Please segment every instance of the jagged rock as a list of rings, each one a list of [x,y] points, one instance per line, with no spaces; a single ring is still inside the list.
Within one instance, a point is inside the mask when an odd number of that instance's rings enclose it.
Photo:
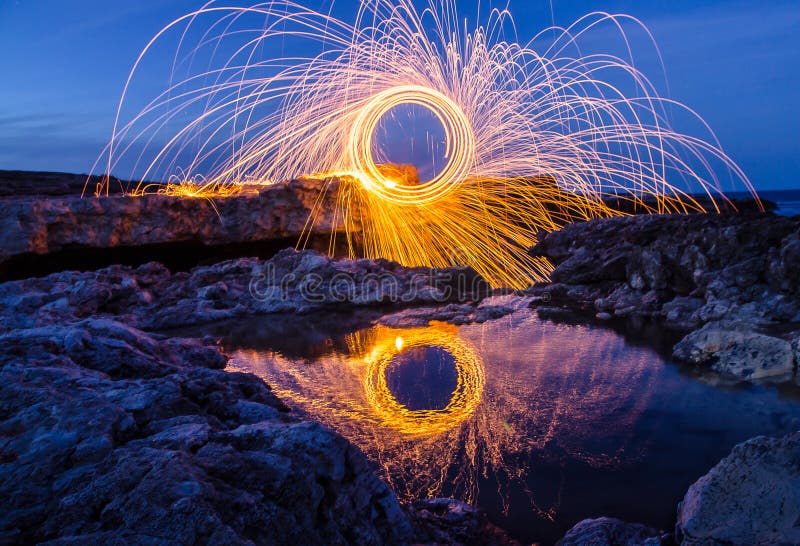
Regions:
[[[546,291],[552,296],[551,301],[535,301],[533,305],[558,305],[578,310],[629,316],[660,317],[675,326],[686,327],[724,318],[744,320],[766,324],[800,319],[800,278],[797,274],[800,257],[800,220],[763,214],[713,215],[641,215],[597,220],[572,224],[546,236],[529,252],[549,259],[556,265],[552,275],[553,285],[532,287],[530,294],[539,297]]]
[[[796,337],[792,342],[791,345],[793,352],[794,350],[795,362],[796,366],[800,366],[800,337]]]
[[[672,356],[678,360],[698,365],[709,365],[715,371],[748,380],[791,374],[794,368],[794,357],[790,343],[784,340],[752,331],[752,325],[743,323],[721,322],[713,322],[687,335],[674,348]]]
[[[663,304],[661,312],[666,321],[672,324],[681,324],[685,326],[692,326],[698,324],[699,321],[695,319],[694,313],[704,305],[704,300],[696,297],[678,296],[673,299]]]
[[[790,374],[794,366],[789,347],[784,340],[761,334],[753,330],[800,320],[800,218],[786,218],[752,212],[747,214],[642,215],[596,220],[569,225],[558,232],[545,235],[530,253],[554,261],[553,283],[533,286],[527,291],[540,315],[552,316],[563,309],[600,317],[654,318],[673,328],[688,330],[721,321],[736,321],[745,326],[730,331],[717,325],[688,336],[675,347],[675,358],[699,364],[710,364],[711,369],[746,380]]]
[[[558,268],[550,275],[553,282],[568,282],[572,284],[580,284],[614,280],[624,274],[625,266],[628,256],[625,248],[600,261],[596,261],[596,257],[588,248],[580,247],[568,258],[559,264]]]
[[[779,439],[763,437],[754,438],[736,446],[729,455],[690,487],[679,507],[676,534],[682,545],[739,545],[800,544],[800,528],[797,523],[800,519],[800,432]]]
[[[293,419],[267,386],[254,375],[223,372],[224,360],[216,349],[181,339],[161,340],[114,321],[91,319],[77,323],[19,330],[0,336],[0,497],[4,499],[0,522],[0,537],[19,543],[51,542],[55,544],[117,543],[180,544],[402,543],[412,538],[412,527],[392,492],[370,469],[363,455],[345,440],[317,424]]]
[[[614,518],[603,517],[594,519],[586,519],[573,526],[562,539],[557,542],[557,546],[655,546],[672,543],[671,539],[667,533],[650,528],[640,524],[625,522]]]
[[[0,300],[6,310],[0,317],[0,331],[74,321],[89,317],[113,317],[139,328],[156,329],[186,326],[248,315],[286,312],[303,313],[329,306],[372,306],[393,303],[409,305],[436,304],[480,298],[490,288],[474,271],[464,268],[437,270],[426,268],[407,268],[385,260],[335,260],[315,252],[286,249],[267,261],[254,258],[237,259],[174,274],[158,264],[146,264],[137,268],[114,266],[93,272],[62,272],[43,277],[0,284]]]

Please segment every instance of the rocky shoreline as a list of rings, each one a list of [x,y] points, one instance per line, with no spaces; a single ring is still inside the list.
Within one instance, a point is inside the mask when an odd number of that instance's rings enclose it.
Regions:
[[[800,237],[800,219],[753,213],[738,215],[632,216],[573,224],[545,237],[530,253],[549,258],[555,265],[551,283],[534,286],[526,292],[533,297],[532,305],[544,316],[556,315],[567,310],[601,319],[654,320],[663,327],[687,334],[674,348],[672,357],[679,361],[707,366],[722,374],[745,380],[792,375],[800,357]]]
[[[556,265],[551,282],[522,292],[492,291],[472,270],[407,268],[382,260],[335,260],[312,251],[283,250],[269,259],[241,258],[174,272],[157,262],[136,266],[114,265],[94,271],[62,271],[45,276],[0,283],[0,544],[514,544],[471,507],[449,499],[421,501],[404,507],[359,450],[320,424],[302,420],[285,407],[264,382],[250,374],[225,372],[226,358],[211,339],[187,339],[164,334],[165,329],[254,316],[324,312],[327,309],[380,309],[380,322],[391,326],[425,326],[431,319],[461,324],[492,320],[531,305],[544,317],[558,317],[568,312],[602,322],[653,320],[659,327],[680,333],[674,358],[734,380],[784,380],[792,377],[800,360],[800,218],[779,218],[768,214],[633,216],[571,225],[547,236],[531,251]],[[740,445],[691,487],[678,508],[674,532],[650,528],[605,517],[579,522],[559,543],[568,544],[800,544],[800,434],[779,439],[758,437]],[[44,246],[21,249],[18,231],[5,234],[3,260],[16,252],[50,252],[59,245],[58,230],[47,229]],[[175,231],[196,237],[204,219],[174,203],[176,215],[189,217]],[[20,221],[35,199],[12,195],[3,199],[20,200],[16,213],[3,215],[8,226]],[[110,214],[131,230],[147,230],[146,223],[135,227],[125,211],[95,211],[98,221]],[[84,221],[73,218],[61,224],[66,234]],[[249,208],[242,222],[264,211]],[[107,229],[104,242],[122,240]],[[293,230],[275,228],[281,237]],[[232,219],[245,212],[231,209]]]
[[[0,543],[84,544],[88,542],[139,544],[278,544],[301,543],[352,544],[466,544],[483,535],[488,544],[513,544],[480,513],[458,501],[434,499],[403,507],[357,448],[321,425],[294,417],[258,377],[224,371],[227,360],[212,341],[169,337],[151,331],[258,314],[305,313],[330,307],[431,304],[480,296],[455,290],[452,283],[468,277],[479,292],[487,288],[469,269],[404,268],[386,261],[333,260],[312,251],[285,250],[270,260],[240,259],[175,275],[156,262],[136,268],[116,266],[93,272],[66,272],[0,284],[1,438],[0,498],[9,499],[0,518]]]

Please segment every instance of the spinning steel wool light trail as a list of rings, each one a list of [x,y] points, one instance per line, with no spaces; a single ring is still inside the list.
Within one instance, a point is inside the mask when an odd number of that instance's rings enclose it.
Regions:
[[[646,212],[687,212],[719,209],[724,184],[753,191],[745,175],[721,149],[713,134],[691,110],[658,95],[654,85],[634,65],[624,25],[645,30],[635,19],[622,15],[590,14],[568,28],[546,28],[526,46],[505,38],[515,32],[509,12],[494,9],[482,25],[462,25],[453,0],[433,0],[420,11],[411,0],[361,0],[352,24],[287,0],[277,0],[246,7],[229,7],[211,3],[170,23],[149,42],[134,65],[122,95],[112,137],[96,167],[110,173],[133,163],[133,180],[171,180],[154,186],[143,182],[126,189],[132,196],[154,191],[184,197],[225,197],[245,186],[270,185],[306,175],[319,180],[320,200],[308,223],[311,230],[318,214],[342,218],[351,253],[393,259],[407,265],[471,265],[493,284],[521,287],[546,278],[551,264],[526,255],[539,230],[555,230],[569,221],[620,214],[607,204],[610,197]],[[387,154],[375,134],[399,108],[411,106],[429,111],[442,128],[445,165],[424,182],[405,177],[382,165]],[[128,120],[129,97],[144,64],[170,35],[179,34],[168,86]],[[600,27],[612,28],[630,54],[586,53],[585,39]],[[709,136],[705,139],[671,130],[668,120],[676,110],[696,118]],[[108,182],[95,188],[98,194],[109,192]]]

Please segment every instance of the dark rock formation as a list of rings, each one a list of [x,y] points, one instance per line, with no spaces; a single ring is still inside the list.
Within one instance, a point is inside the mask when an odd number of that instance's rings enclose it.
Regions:
[[[61,544],[111,543],[320,544],[401,544],[419,539],[431,544],[467,543],[470,534],[485,535],[485,544],[509,543],[474,510],[441,510],[440,504],[403,508],[354,445],[317,424],[294,419],[261,380],[252,375],[224,372],[225,358],[215,349],[200,342],[144,333],[134,327],[159,329],[256,314],[283,312],[301,313],[327,306],[373,306],[388,303],[414,304],[456,300],[470,296],[458,290],[465,286],[485,291],[486,285],[472,270],[405,268],[387,261],[333,260],[312,251],[285,250],[270,260],[241,259],[174,274],[155,262],[136,268],[114,266],[95,272],[69,272],[0,284],[0,498],[6,499],[0,519],[0,539],[5,543],[46,542]]]
[[[118,194],[107,197],[81,196],[80,189],[75,187],[74,175],[64,175],[64,191],[53,181],[55,195],[15,195],[0,197],[3,213],[0,217],[0,270],[21,257],[52,254],[62,251],[140,247],[169,244],[190,243],[210,246],[282,239],[289,239],[296,242],[306,230],[310,214],[315,210],[314,234],[327,236],[344,228],[318,203],[324,181],[305,179],[260,188],[258,192],[243,192],[238,195],[214,198],[213,204],[206,199],[151,195],[131,197]],[[48,187],[48,179],[38,182],[34,179],[28,185]]]
[[[4,543],[100,544],[104,543],[193,544],[403,543],[412,537],[412,526],[390,489],[372,474],[363,455],[345,440],[317,424],[293,419],[267,386],[253,375],[223,372],[225,360],[218,352],[195,341],[158,339],[111,320],[91,319],[69,325],[17,330],[0,337],[0,429],[1,433],[0,490],[4,510],[0,514],[0,536]]]
[[[88,180],[92,189],[102,178],[98,176],[86,177],[88,175],[54,172],[9,171],[0,169],[0,197],[19,196],[70,196],[80,195]],[[117,186],[120,182],[113,178],[112,185]]]
[[[613,518],[602,517],[600,518],[583,520],[570,529],[564,537],[557,542],[557,546],[659,546],[673,543],[669,534],[639,524],[629,523]]]
[[[471,269],[457,268],[435,270],[424,268],[406,268],[385,260],[335,260],[311,251],[297,252],[288,248],[267,261],[251,258],[244,258],[173,274],[159,264],[151,263],[136,268],[115,266],[93,272],[62,272],[39,278],[0,283],[0,300],[5,309],[0,318],[0,332],[93,317],[114,317],[138,328],[155,329],[179,327],[241,316],[282,312],[302,313],[328,306],[369,306],[396,303],[408,305],[442,303],[474,297],[487,290],[487,285]]]
[[[738,321],[752,330],[763,328],[767,334],[771,326],[800,321],[800,220],[753,213],[741,215],[657,215],[624,217],[573,224],[546,236],[530,252],[546,257],[555,263],[551,284],[540,284],[529,290],[535,305],[543,308],[564,307],[606,319],[614,317],[639,317],[654,318],[675,329],[691,330],[713,321]],[[710,338],[697,345],[704,334],[696,334],[676,349],[675,358],[713,365],[721,371],[747,379],[785,371],[786,363],[782,351],[779,364],[733,365],[731,359],[756,358],[755,344],[765,349],[764,340],[752,334],[735,349],[737,340],[729,333],[715,345]]]
[[[679,507],[676,535],[680,543],[688,546],[719,544],[742,546],[776,544],[800,544],[800,432],[778,439],[758,436],[739,445],[707,474],[690,487]]]

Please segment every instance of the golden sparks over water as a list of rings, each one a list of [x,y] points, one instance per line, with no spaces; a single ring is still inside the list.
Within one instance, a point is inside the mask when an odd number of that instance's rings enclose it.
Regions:
[[[350,252],[422,266],[470,265],[494,285],[522,287],[546,278],[552,265],[527,254],[539,231],[555,230],[569,221],[620,214],[607,205],[608,197],[651,213],[718,210],[724,186],[753,191],[744,173],[724,154],[710,130],[693,111],[659,95],[654,84],[634,64],[626,29],[650,35],[637,20],[623,15],[589,14],[568,28],[546,28],[526,44],[517,43],[513,20],[507,10],[492,10],[472,26],[457,13],[455,0],[433,0],[422,10],[410,0],[362,0],[351,23],[289,1],[277,0],[242,8],[209,4],[170,23],[148,43],[132,69],[120,101],[112,138],[96,167],[110,173],[133,163],[131,178],[142,182],[126,189],[131,196],[154,192],[185,198],[222,198],[241,191],[305,176],[318,178],[320,205],[312,214],[341,218]],[[428,180],[410,180],[382,167],[386,153],[375,134],[397,109],[410,105],[430,112],[443,130],[443,166]],[[148,62],[168,59],[169,84],[140,108],[132,104],[133,90]],[[612,29],[627,54],[594,50],[591,38],[598,29]],[[705,138],[675,131],[668,122],[678,112],[695,119]],[[96,194],[107,194],[109,183],[98,185]],[[155,179],[169,182],[153,185],[143,181]]]
[[[286,356],[273,351],[234,350],[229,369],[254,373],[262,377],[287,404],[339,432],[362,449],[383,470],[383,475],[402,499],[409,500],[446,495],[474,502],[484,481],[491,479],[502,500],[510,487],[522,487],[529,493],[533,510],[548,520],[557,512],[559,500],[535,489],[535,476],[529,476],[532,457],[544,458],[560,453],[594,468],[614,468],[640,457],[643,439],[633,440],[641,414],[648,405],[660,365],[647,350],[628,350],[623,362],[614,357],[624,349],[624,339],[612,333],[539,322],[529,311],[489,323],[458,327],[434,322],[427,327],[398,329],[379,326],[349,334],[341,348],[310,360]],[[456,385],[440,409],[411,409],[391,387],[392,366],[402,362],[418,371],[428,369],[416,349],[431,349],[450,357]],[[427,385],[449,383],[430,373],[424,380]]]

